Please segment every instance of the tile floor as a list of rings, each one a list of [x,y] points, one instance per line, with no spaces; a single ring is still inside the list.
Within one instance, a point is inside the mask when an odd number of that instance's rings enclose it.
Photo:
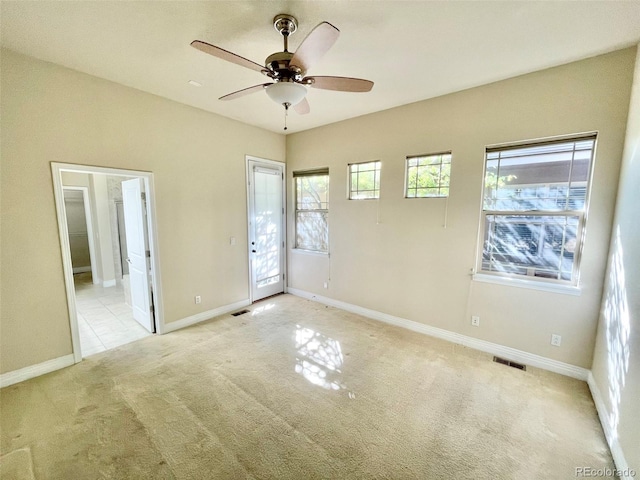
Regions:
[[[92,284],[91,273],[87,272],[74,275],[78,319],[82,353],[84,358],[134,341],[150,335],[133,317],[131,307],[125,303],[124,291],[121,284],[113,287],[104,287]]]

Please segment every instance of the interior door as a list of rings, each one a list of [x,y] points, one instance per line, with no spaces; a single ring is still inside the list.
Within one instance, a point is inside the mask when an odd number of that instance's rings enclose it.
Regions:
[[[148,245],[145,202],[142,190],[142,178],[122,181],[122,188],[127,251],[127,261],[129,265],[129,273],[132,309],[134,318],[147,330],[153,333],[155,329],[150,299],[151,299],[149,258],[147,254]]]
[[[252,300],[256,301],[275,294],[284,292],[284,262],[285,242],[284,227],[285,223],[284,210],[284,167],[280,164],[255,160],[248,160],[249,200],[249,256],[251,268],[251,286]]]

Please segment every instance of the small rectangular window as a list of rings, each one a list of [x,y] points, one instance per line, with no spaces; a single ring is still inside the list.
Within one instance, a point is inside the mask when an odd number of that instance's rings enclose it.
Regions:
[[[444,153],[415,156],[410,156],[406,157],[406,185],[405,198],[446,197],[449,195],[451,160],[451,152],[444,152]]]
[[[596,135],[589,135],[573,138],[490,148],[486,149],[484,188],[483,193],[482,250],[480,258],[479,271],[496,275],[521,276],[528,278],[554,280],[560,283],[576,285],[578,277],[578,259],[584,227],[586,206]]]
[[[295,206],[296,236],[295,248],[324,253],[328,253],[328,221],[329,195],[329,179],[328,168],[305,172],[294,172],[296,202]]]
[[[380,177],[381,161],[352,164],[349,165],[349,199],[357,200],[364,199],[375,199],[379,198],[380,186]]]

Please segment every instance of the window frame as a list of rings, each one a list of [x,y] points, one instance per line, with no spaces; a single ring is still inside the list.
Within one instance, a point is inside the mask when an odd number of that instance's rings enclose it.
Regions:
[[[319,255],[328,255],[330,250],[328,215],[329,217],[330,189],[330,177],[328,168],[317,168],[319,169],[295,171],[293,173],[293,194],[294,230],[295,237],[293,251]],[[298,218],[300,212],[319,212],[325,217],[327,246],[326,250],[307,248],[303,246],[299,246],[298,239],[298,226],[299,222]],[[326,177],[327,181],[327,188],[326,192],[327,198],[326,204],[328,208],[322,209],[300,209],[298,201],[298,179],[304,177]]]
[[[452,150],[424,154],[412,155],[407,155],[405,158],[404,191],[404,199],[419,199],[442,198],[447,198],[450,196],[451,182],[451,170],[453,157]],[[409,196],[409,168],[415,168],[413,167],[409,167],[409,162],[411,159],[443,156],[445,155],[449,155],[449,182],[447,186],[442,186],[439,181],[437,188],[439,192],[443,188],[447,188],[447,195]],[[439,164],[441,169],[444,163],[442,160]],[[416,185],[416,194],[418,189]],[[437,187],[428,187],[432,189]]]
[[[348,164],[347,169],[347,196],[348,200],[354,200],[358,201],[363,200],[379,200],[381,187],[381,160],[369,160],[371,161],[357,162]],[[374,196],[366,198],[358,198],[353,196],[354,192],[352,189],[353,183],[352,177],[354,173],[359,175],[360,171],[353,172],[352,167],[368,164],[373,164],[375,165],[373,169],[368,171],[374,171],[374,186],[373,190],[362,190],[369,192],[374,192]],[[356,195],[360,190],[355,189]]]
[[[581,263],[585,240],[586,229],[596,157],[598,133],[594,131],[548,138],[486,146],[484,155],[480,212],[476,260],[473,279],[483,282],[501,284],[576,295],[580,295],[580,287]],[[586,181],[575,181],[585,188],[584,207],[579,210],[568,208],[568,196],[565,210],[509,210],[489,209],[485,208],[485,194],[487,187],[486,177],[489,160],[488,156],[491,152],[540,147],[546,145],[555,145],[593,140]],[[575,237],[577,244],[573,253],[573,262],[570,280],[490,270],[483,270],[484,252],[487,234],[486,230],[487,219],[489,215],[512,217],[562,217],[568,219],[572,217],[578,217]],[[568,183],[550,182],[535,184],[522,184],[522,186],[539,186],[544,185],[548,187],[560,185],[566,186],[569,191],[572,187],[571,174],[574,159],[572,157]]]

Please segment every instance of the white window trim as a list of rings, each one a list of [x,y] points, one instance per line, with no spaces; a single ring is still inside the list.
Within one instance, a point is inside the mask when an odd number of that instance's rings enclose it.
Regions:
[[[509,277],[504,275],[484,273],[475,273],[472,277],[473,280],[478,282],[495,284],[543,291],[577,296],[581,296],[581,287],[565,284],[558,284],[549,282],[542,279],[538,280],[531,280],[524,278]]]
[[[520,142],[506,143],[486,146],[483,167],[481,197],[475,268],[472,276],[472,280],[486,283],[490,283],[579,296],[581,293],[580,280],[587,219],[593,184],[593,177],[595,166],[598,136],[597,130],[583,133],[572,134]],[[581,239],[580,245],[577,251],[574,265],[575,279],[570,282],[543,278],[530,279],[524,276],[494,272],[482,271],[482,264],[484,241],[484,235],[485,215],[490,214],[503,214],[502,212],[484,209],[484,197],[487,162],[486,153],[488,149],[493,149],[513,147],[522,147],[539,143],[550,143],[576,140],[582,137],[586,138],[593,137],[594,141],[591,157],[588,179],[586,183],[586,195],[584,211],[580,212],[580,220],[577,238]],[[523,211],[518,214],[540,215],[542,213],[535,211]],[[568,215],[574,211],[562,211],[562,215]],[[543,214],[551,214],[556,212],[545,212]]]
[[[450,194],[451,184],[451,168],[453,161],[453,156],[452,151],[444,151],[426,154],[408,155],[405,157],[404,168],[405,166],[404,180],[404,184],[403,191],[404,199],[414,200],[415,199],[445,199],[449,198]],[[420,196],[416,196],[412,197],[408,196],[409,167],[408,163],[410,159],[421,157],[426,157],[437,156],[439,155],[451,155],[451,159],[449,163],[450,169],[449,185],[445,188],[449,188],[449,193],[446,195]]]
[[[298,226],[298,212],[303,211],[298,209],[298,203],[297,194],[298,190],[297,183],[297,178],[308,176],[325,176],[329,177],[329,168],[321,168],[305,171],[299,171],[293,172],[293,188],[294,194],[293,199],[294,203],[293,207],[294,217],[294,238],[292,252],[303,253],[314,255],[328,256],[330,249],[330,242],[328,220],[329,212],[329,208],[312,210],[305,210],[308,211],[322,211],[326,212],[327,220],[327,249],[326,251],[301,248],[297,246]],[[327,207],[329,203],[327,202]]]
[[[381,184],[381,168],[382,164],[381,160],[369,160],[371,161],[356,162],[348,164],[347,169],[347,199],[356,201],[369,200],[380,200]],[[351,166],[358,165],[368,164],[371,163],[379,163],[379,168],[372,170],[378,172],[378,187],[376,191],[375,186],[375,174],[374,177],[374,194],[377,190],[377,196],[368,198],[356,198],[352,197],[352,193],[354,193],[351,188],[352,186],[352,175]]]
[[[299,248],[292,248],[291,250],[293,253],[300,254],[308,255],[325,257],[329,257],[330,253],[328,251],[326,252],[311,250]]]

